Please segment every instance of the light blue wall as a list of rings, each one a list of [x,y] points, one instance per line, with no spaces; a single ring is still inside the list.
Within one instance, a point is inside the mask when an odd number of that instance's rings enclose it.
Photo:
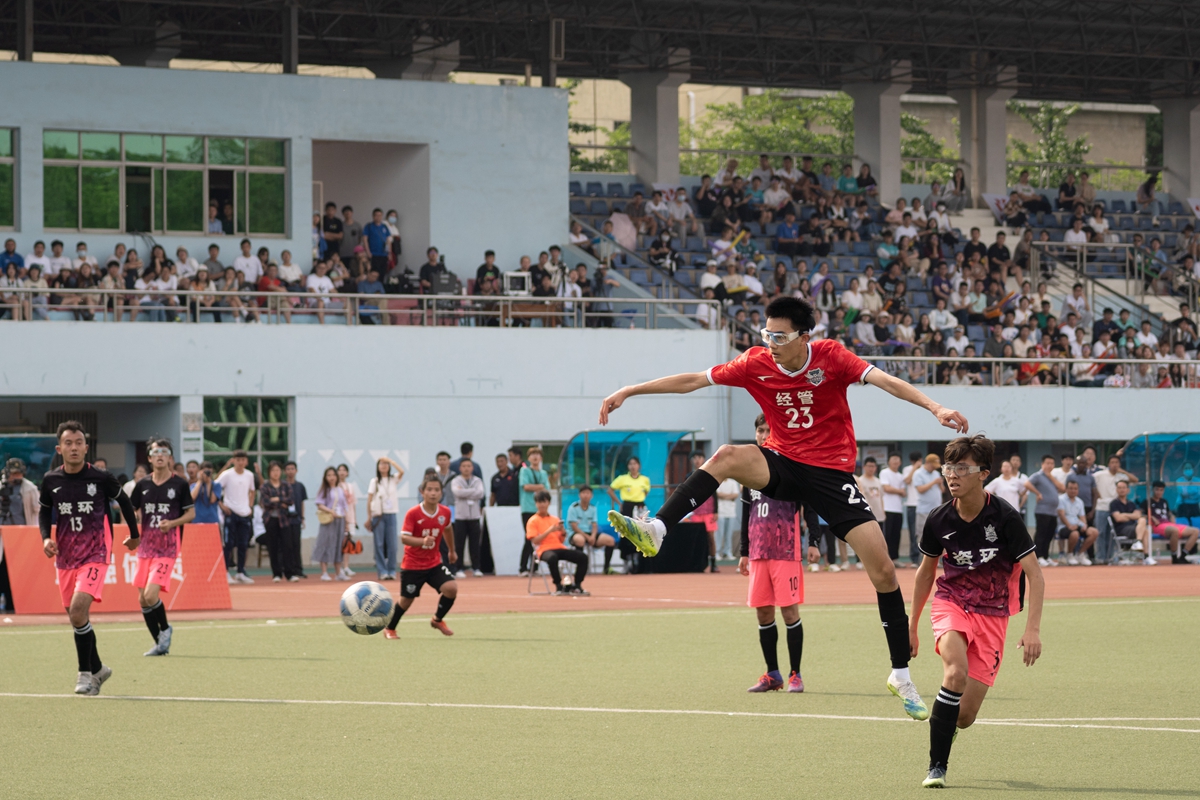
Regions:
[[[428,222],[405,234],[405,258],[414,268],[424,261],[420,254],[430,240],[441,249],[450,268],[473,275],[485,249],[496,249],[500,264],[514,264],[522,253],[536,252],[565,237],[567,219],[566,188],[568,179],[567,94],[562,90],[462,85],[424,81],[343,79],[285,75],[244,74],[131,67],[100,67],[3,61],[0,66],[4,113],[0,125],[18,128],[18,251],[29,252],[35,239],[63,238],[70,253],[79,238],[87,239],[92,254],[109,254],[117,241],[132,242],[131,236],[43,232],[41,136],[44,129],[288,138],[290,143],[289,235],[261,240],[275,254],[285,247],[292,250],[296,262],[307,268],[310,261],[313,164],[313,140],[428,145],[429,171]],[[400,207],[404,188],[397,179],[392,197],[325,197],[356,206],[359,220],[368,220],[371,205]],[[194,256],[203,252],[211,237],[170,235],[158,240],[172,253],[182,243]],[[236,241],[222,242],[222,258],[230,261],[237,251]]]

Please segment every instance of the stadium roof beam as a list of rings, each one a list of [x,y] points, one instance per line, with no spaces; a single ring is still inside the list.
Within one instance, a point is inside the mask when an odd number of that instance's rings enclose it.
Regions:
[[[408,42],[426,36],[443,45],[459,41],[459,69],[520,75],[527,63],[543,67],[548,20],[565,19],[567,35],[564,59],[555,65],[558,77],[616,79],[625,70],[619,62],[634,35],[653,38],[666,48],[690,50],[692,79],[716,84],[836,89],[862,46],[871,47],[877,67],[903,60],[911,62],[913,91],[939,94],[969,86],[960,74],[964,58],[973,53],[986,62],[1014,66],[1019,74],[1018,96],[1031,99],[1138,102],[1200,94],[1200,81],[1191,67],[1197,57],[1198,11],[1193,0],[931,0],[898,3],[893,0],[860,0],[854,3],[798,3],[788,0],[467,0],[296,0],[298,60],[304,63],[359,66],[407,57]],[[181,58],[263,62],[283,52],[282,0],[61,0],[34,4],[27,0],[0,0],[0,40],[17,45],[20,11],[32,7],[39,49],[51,52],[103,54],[160,40],[159,24],[178,24]],[[1162,79],[1172,65],[1180,67],[1174,80]]]

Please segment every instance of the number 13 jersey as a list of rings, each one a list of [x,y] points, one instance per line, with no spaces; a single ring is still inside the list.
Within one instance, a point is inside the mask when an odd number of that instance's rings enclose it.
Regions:
[[[58,549],[56,568],[64,570],[76,569],[88,563],[107,563],[109,534],[108,519],[109,500],[114,499],[121,490],[121,486],[112,474],[86,463],[78,473],[66,473],[61,466],[45,474],[40,493],[40,505],[50,508],[55,516],[55,539]]]
[[[753,347],[733,361],[710,368],[707,373],[710,384],[745,388],[761,407],[771,430],[764,446],[798,463],[846,472],[853,470],[857,455],[857,446],[845,390],[851,383],[863,383],[873,367],[835,340],[820,340],[810,343],[807,361],[799,370],[791,373],[776,363],[767,347]]]

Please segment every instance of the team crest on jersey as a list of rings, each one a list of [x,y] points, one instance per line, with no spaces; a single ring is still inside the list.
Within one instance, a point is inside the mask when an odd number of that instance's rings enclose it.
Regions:
[[[86,493],[90,496],[94,496],[97,492],[97,486],[93,483],[88,483],[86,489]]]
[[[444,522],[444,516],[439,514],[438,519],[439,524],[443,524]]]
[[[416,591],[416,584],[410,584],[406,585],[406,590],[411,593]]]
[[[998,537],[995,527],[989,524],[985,528],[985,539],[989,542],[993,542],[997,541]]]
[[[175,489],[172,488],[168,489],[167,494],[168,499],[174,499],[175,497]]]
[[[820,385],[823,381],[825,376],[822,368],[815,368],[810,370],[805,374],[810,384],[815,387]]]

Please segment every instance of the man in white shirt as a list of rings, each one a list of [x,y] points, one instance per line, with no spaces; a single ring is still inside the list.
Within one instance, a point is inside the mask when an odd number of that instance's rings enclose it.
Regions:
[[[286,284],[303,284],[303,275],[300,267],[291,261],[291,255],[290,251],[285,249],[281,253],[281,262],[278,267],[278,278]]]
[[[698,223],[688,200],[685,187],[678,187],[669,205],[672,235],[683,240],[690,233],[694,235],[699,232]]]
[[[794,167],[794,159],[790,156],[784,156],[782,163],[782,168],[774,172],[774,177],[780,177],[782,184],[782,188],[790,194],[802,173]]]
[[[903,215],[901,224],[896,227],[894,234],[894,241],[898,244],[903,237],[909,237],[911,242],[915,242],[918,236],[918,229],[913,223],[912,214],[906,210]]]
[[[762,214],[764,222],[770,222],[783,217],[787,208],[791,207],[791,196],[789,191],[782,187],[781,176],[777,174],[770,179],[770,184],[763,194]]]
[[[726,188],[732,185],[734,179],[737,175],[738,161],[734,158],[729,158],[725,165],[714,177],[714,185],[719,188]]]
[[[721,276],[717,272],[718,262],[714,259],[709,259],[706,263],[706,271],[699,277],[699,287],[702,291],[706,289],[711,289],[715,290],[717,286],[723,283]]]
[[[78,271],[82,265],[86,263],[91,265],[94,271],[99,267],[97,261],[94,256],[89,256],[86,242],[77,242],[76,257],[70,261],[72,269]]]
[[[747,298],[754,303],[756,298],[760,298],[763,294],[763,285],[756,275],[756,268],[754,264],[747,264],[745,268],[745,272],[743,276],[743,281],[747,288]]]
[[[879,473],[883,494],[883,508],[885,515],[883,527],[889,554],[894,563],[898,562],[900,542],[904,516],[904,507],[907,490],[903,475],[900,470],[901,460],[899,453],[891,453],[888,458],[887,467]]]
[[[905,509],[906,515],[906,526],[908,530],[908,538],[910,562],[910,568],[916,568],[920,560],[916,520],[916,510],[920,494],[913,483],[913,478],[916,472],[921,466],[922,455],[915,451],[909,453],[910,465],[904,468],[902,476],[906,489]]]
[[[717,548],[718,558],[732,558],[735,545],[735,541],[739,541],[735,535],[740,521],[739,506],[742,490],[740,484],[732,478],[728,478],[721,482],[716,490],[717,504]]]
[[[1088,233],[1083,230],[1083,220],[1076,217],[1073,221],[1073,228],[1064,234],[1064,243],[1071,245],[1079,245],[1088,243]],[[1074,251],[1081,248],[1072,247],[1068,250]]]
[[[886,519],[884,507],[884,490],[882,481],[877,474],[877,461],[872,457],[866,457],[863,462],[862,474],[856,477],[856,481],[860,490],[877,521],[882,526]]]
[[[765,153],[759,156],[759,165],[750,173],[749,180],[751,183],[755,177],[759,178],[762,186],[767,186],[775,174],[769,158]]]
[[[1135,341],[1139,346],[1147,345],[1153,350],[1158,348],[1158,337],[1152,331],[1152,326],[1150,320],[1144,320],[1141,324],[1141,330],[1135,336]]]
[[[698,303],[694,317],[699,324],[706,329],[711,330],[716,329],[720,324],[720,313],[716,305],[712,303]],[[710,286],[703,289],[703,295],[705,300],[713,301],[715,298],[714,288]]]
[[[236,271],[242,272],[247,283],[252,287],[256,287],[259,279],[263,273],[263,267],[261,261],[251,251],[251,243],[249,239],[244,239],[240,242],[241,254],[234,259],[232,265]]]
[[[1109,456],[1107,469],[1097,471],[1092,475],[1095,483],[1094,502],[1094,524],[1098,534],[1096,546],[1097,561],[1102,564],[1108,563],[1113,557],[1113,539],[1109,519],[1111,502],[1117,498],[1117,482],[1124,480],[1131,485],[1138,483],[1136,477],[1122,470],[1119,455]]]
[[[219,506],[225,518],[225,542],[224,549],[228,583],[253,584],[254,580],[245,574],[246,555],[253,532],[253,522],[256,488],[255,475],[246,469],[249,458],[245,450],[236,450],[225,470],[216,477],[214,482],[222,487],[222,495]],[[237,549],[236,574],[234,570],[233,551]]]
[[[1064,455],[1061,459],[1061,466],[1051,470],[1051,476],[1061,483],[1065,484],[1070,475],[1074,474],[1074,459],[1073,455]]]
[[[963,325],[957,325],[954,329],[954,333],[952,337],[948,338],[945,343],[948,350],[953,347],[958,355],[963,355],[967,347],[972,343],[965,336]]]
[[[576,281],[576,275],[574,270],[568,270],[565,278],[559,284],[556,291],[557,297],[566,298],[562,306],[564,323],[568,327],[574,327],[576,322],[575,315],[577,304],[573,301],[582,298],[581,286]],[[461,549],[459,553],[461,558]]]
[[[935,453],[926,455],[923,465],[914,471],[911,481],[918,494],[916,513],[916,534],[919,541],[928,516],[942,504],[942,488],[941,459]],[[919,566],[922,559],[919,549],[912,562]]]
[[[1079,497],[1079,483],[1071,478],[1066,484],[1066,494],[1059,497],[1057,512],[1059,520],[1057,535],[1060,539],[1067,538],[1067,564],[1088,566],[1092,564],[1086,553],[1096,540],[1098,533],[1096,529],[1087,525],[1086,514],[1083,502]]]
[[[1080,325],[1090,327],[1092,322],[1092,315],[1089,303],[1082,283],[1075,283],[1072,290],[1072,294],[1064,299],[1061,313],[1064,317],[1071,312],[1075,313]]]
[[[645,205],[646,214],[651,219],[651,229],[648,233],[653,236],[659,231],[670,228],[671,219],[670,208],[661,191],[654,191],[650,202]]]
[[[39,240],[35,242],[33,252],[25,256],[24,261],[24,265],[27,270],[33,266],[38,265],[41,269],[44,276],[47,271],[49,266],[49,259],[45,254],[45,246],[44,242]]]
[[[63,241],[56,240],[51,242],[51,255],[48,260],[47,265],[44,271],[44,277],[49,278],[56,275],[64,269],[70,269],[71,265],[71,259],[63,255]],[[28,261],[26,266],[29,266]]]
[[[199,268],[198,262],[190,256],[186,248],[182,247],[177,248],[176,269],[176,273],[180,279],[186,279],[190,280],[195,275]]]
[[[984,487],[995,496],[1008,502],[1014,509],[1021,511],[1024,507],[1027,491],[1024,487],[1024,480],[1018,478],[1015,474],[1011,463],[1004,460],[1001,464],[1001,474]]]

